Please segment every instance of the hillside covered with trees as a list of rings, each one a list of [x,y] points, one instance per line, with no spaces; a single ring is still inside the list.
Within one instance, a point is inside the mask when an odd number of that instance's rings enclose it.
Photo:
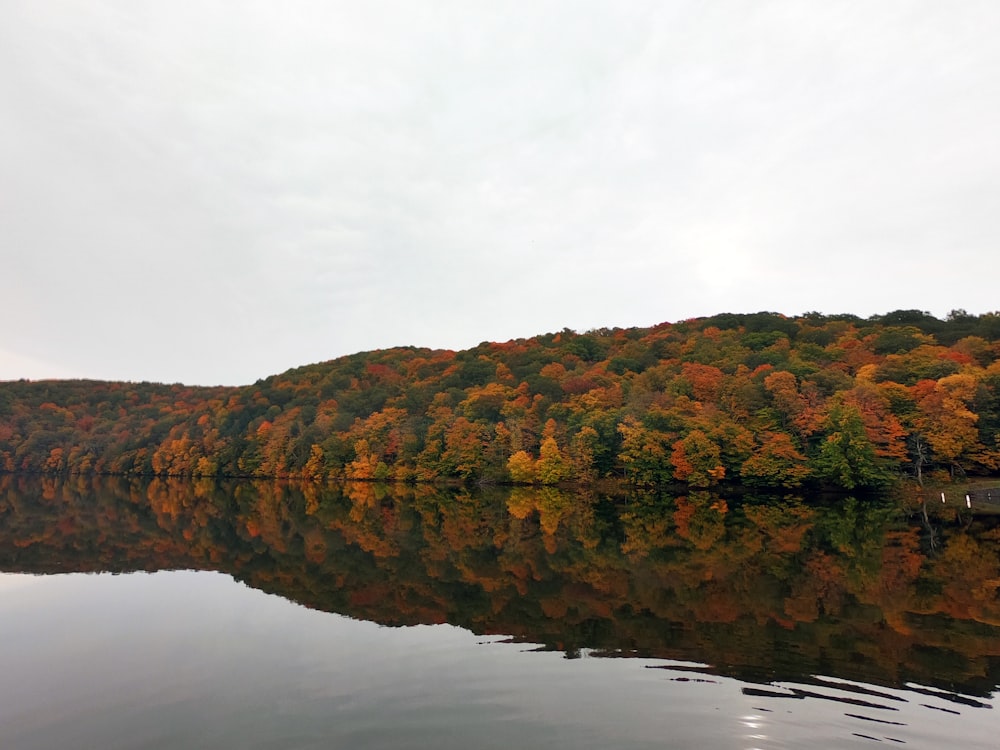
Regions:
[[[990,475],[1000,469],[1000,312],[974,316],[957,310],[942,320],[914,309],[864,319],[850,315],[725,314],[644,328],[559,332],[501,343],[484,343],[465,351],[400,348],[363,353],[291,370],[244,387],[211,387],[74,380],[0,383],[0,471],[15,472],[140,475],[290,477],[537,483],[590,482],[612,478],[643,485],[685,483],[698,488],[732,481],[754,487],[878,488],[901,476]]]

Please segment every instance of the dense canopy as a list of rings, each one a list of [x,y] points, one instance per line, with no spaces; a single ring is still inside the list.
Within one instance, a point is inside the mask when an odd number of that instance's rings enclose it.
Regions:
[[[818,486],[847,489],[880,487],[900,475],[992,474],[1000,465],[1000,313],[974,315],[955,310],[944,321],[917,310],[901,310],[870,318],[809,313],[794,319],[776,313],[726,314],[645,328],[564,331],[459,351],[399,348],[363,353],[302,367],[238,388],[66,380],[0,383],[0,470],[11,472],[383,479],[414,481],[450,480],[555,484],[617,478],[644,485],[684,483],[697,487],[732,481],[760,487]]]

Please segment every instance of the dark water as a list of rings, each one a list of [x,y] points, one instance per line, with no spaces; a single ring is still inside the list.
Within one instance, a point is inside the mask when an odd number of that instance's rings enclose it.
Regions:
[[[996,705],[1000,673],[1000,529],[993,518],[951,514],[923,520],[894,501],[724,498],[714,495],[605,497],[549,491],[478,492],[354,485],[321,489],[302,485],[46,480],[0,477],[0,571],[0,644],[0,748],[508,748],[766,748],[886,746],[994,748],[1000,728]]]

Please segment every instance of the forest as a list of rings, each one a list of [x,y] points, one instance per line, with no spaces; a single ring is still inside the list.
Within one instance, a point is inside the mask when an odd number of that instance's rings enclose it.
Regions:
[[[975,315],[956,309],[942,320],[920,310],[899,310],[868,318],[810,313],[791,318],[777,313],[725,314],[641,328],[564,331],[454,351],[403,347],[362,353],[297,368],[237,388],[77,380],[0,382],[0,472],[61,475],[236,477],[558,485],[615,481],[644,486],[739,484],[751,488],[879,489],[907,476],[921,482],[996,473],[1000,467],[1000,312]]]

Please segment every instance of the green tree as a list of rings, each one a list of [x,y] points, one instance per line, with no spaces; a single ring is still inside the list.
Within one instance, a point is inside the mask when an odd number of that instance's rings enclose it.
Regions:
[[[633,417],[627,417],[618,427],[622,440],[619,458],[625,468],[626,478],[636,484],[656,484],[667,483],[671,480],[670,464],[667,447],[670,439],[670,435],[646,427]]]
[[[836,487],[849,490],[857,488],[876,488],[884,485],[891,479],[891,475],[877,456],[875,446],[866,433],[863,418],[855,405],[836,403],[830,411],[826,421],[826,435],[812,464],[815,474],[822,480]]]

